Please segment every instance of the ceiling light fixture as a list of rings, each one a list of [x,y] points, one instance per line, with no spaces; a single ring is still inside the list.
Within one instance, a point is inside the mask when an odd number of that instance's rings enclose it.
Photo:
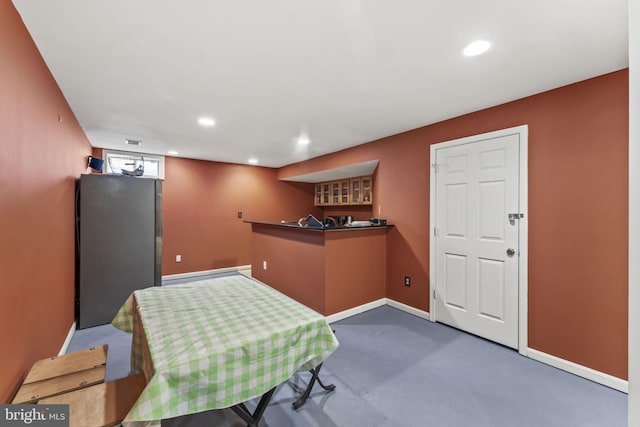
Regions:
[[[248,163],[254,165],[256,165],[258,162],[258,160],[254,158],[250,158],[249,160],[248,158]]]
[[[215,123],[214,119],[207,117],[201,117],[198,119],[198,123],[202,126],[210,127],[215,125]]]
[[[177,151],[173,150],[169,150],[167,153],[170,155],[178,155],[179,153]]]
[[[126,139],[125,140],[125,144],[129,145],[138,146],[142,143],[141,142],[140,140]]]
[[[305,135],[301,135],[301,137],[300,135],[297,141],[299,143],[297,144],[306,145],[310,143],[310,139]]]
[[[486,52],[491,46],[491,42],[484,40],[476,40],[471,43],[464,48],[463,53],[466,56],[475,56],[480,55]]]

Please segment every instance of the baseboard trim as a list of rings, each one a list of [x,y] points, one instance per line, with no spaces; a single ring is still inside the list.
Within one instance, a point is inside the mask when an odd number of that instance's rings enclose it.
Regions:
[[[71,326],[66,338],[58,354],[59,356],[62,355],[66,354],[72,338],[76,330],[76,322],[74,321]]]
[[[241,274],[247,275],[247,270],[250,277],[251,271],[251,265],[241,265],[239,266],[230,267],[208,270],[191,272],[174,274],[170,275],[166,275],[162,276],[162,280],[180,279],[200,276],[214,274],[218,274],[232,272],[237,272]]]
[[[426,320],[430,320],[430,316],[429,312],[422,310],[416,308],[400,302],[387,298],[386,304],[392,307],[413,315]]]
[[[386,297],[378,300],[374,301],[346,310],[326,316],[327,323],[330,323],[345,319],[362,313],[373,309],[379,307],[386,305]]]
[[[557,357],[531,348],[527,348],[527,357],[584,378],[625,393],[628,393],[628,381],[610,375]]]
[[[252,266],[250,265],[246,265],[244,266],[240,266],[236,269],[238,273],[250,278],[254,278],[252,276]]]
[[[381,298],[381,299],[364,304],[356,307],[326,316],[327,321],[330,323],[345,319],[352,316],[386,305],[398,309],[407,313],[429,321],[429,313],[423,310],[421,310],[388,298]]]

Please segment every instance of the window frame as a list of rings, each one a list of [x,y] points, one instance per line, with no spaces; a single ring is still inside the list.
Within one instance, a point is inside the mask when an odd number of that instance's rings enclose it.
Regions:
[[[119,172],[109,171],[109,157],[129,157],[133,160],[138,160],[141,156],[145,162],[150,161],[158,163],[158,176],[152,175],[147,175],[146,171],[140,178],[164,179],[165,171],[165,156],[159,155],[152,155],[143,153],[108,149],[102,149],[102,156],[104,160],[102,171],[103,174],[119,174]]]

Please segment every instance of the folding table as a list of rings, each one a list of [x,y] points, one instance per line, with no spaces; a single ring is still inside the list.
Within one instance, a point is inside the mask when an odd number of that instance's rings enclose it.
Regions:
[[[148,384],[123,422],[124,427],[138,421],[155,421],[214,409],[231,408],[250,425],[257,425],[277,386],[298,371],[314,371],[338,346],[337,339],[323,316],[275,290],[242,275],[237,275],[162,287],[153,287],[136,291],[129,297],[112,322],[119,329],[132,333],[132,373],[144,372]],[[262,396],[255,413],[251,414],[243,402]]]

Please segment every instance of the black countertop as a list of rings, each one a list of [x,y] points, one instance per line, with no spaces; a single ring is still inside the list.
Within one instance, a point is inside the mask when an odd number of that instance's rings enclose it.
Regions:
[[[278,223],[255,221],[243,221],[246,223],[279,227],[304,231],[328,232],[349,231],[364,230],[383,229],[393,227],[391,224],[381,225],[359,226],[355,227],[351,226],[323,227],[301,226],[296,222],[282,222]]]

